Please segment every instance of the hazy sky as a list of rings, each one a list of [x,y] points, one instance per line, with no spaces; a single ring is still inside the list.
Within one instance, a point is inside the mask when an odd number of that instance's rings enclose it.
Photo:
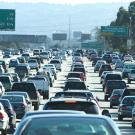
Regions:
[[[125,3],[126,2],[130,2],[134,0],[0,0],[0,1],[5,2],[34,2],[32,3],[37,2],[44,2],[51,3],[60,4],[58,3],[63,4],[77,4],[92,3],[103,3],[118,2]]]

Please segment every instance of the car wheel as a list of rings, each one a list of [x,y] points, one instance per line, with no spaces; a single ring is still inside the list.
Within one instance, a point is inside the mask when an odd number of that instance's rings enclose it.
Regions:
[[[34,110],[38,110],[39,108],[39,104],[38,103],[34,105]]]
[[[105,101],[108,101],[108,97],[106,95],[104,98]]]
[[[135,128],[135,122],[133,120],[132,124],[132,128]]]
[[[123,119],[124,118],[120,115],[118,115],[118,121],[122,121]]]
[[[110,104],[110,108],[113,108],[112,104]]]
[[[129,80],[128,78],[128,84],[132,83],[131,82],[130,78]]]

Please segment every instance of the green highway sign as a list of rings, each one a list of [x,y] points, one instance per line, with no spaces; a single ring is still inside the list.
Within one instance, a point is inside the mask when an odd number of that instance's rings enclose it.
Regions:
[[[101,26],[101,34],[104,36],[110,36],[123,37],[128,37],[129,35],[129,31],[128,27],[124,27],[114,26]]]
[[[0,9],[0,30],[3,31],[15,31],[15,10],[11,9]]]

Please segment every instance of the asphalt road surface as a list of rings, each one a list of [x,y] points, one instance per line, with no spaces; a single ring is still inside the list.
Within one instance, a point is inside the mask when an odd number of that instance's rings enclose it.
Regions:
[[[123,135],[135,135],[135,129],[132,129],[131,124],[131,118],[126,119],[126,118],[122,121],[118,121],[117,118],[117,107],[112,109],[109,108],[109,101],[107,102],[104,101],[104,94],[102,90],[102,85],[100,83],[100,78],[98,77],[98,73],[94,73],[93,67],[91,66],[91,62],[86,58],[84,58],[84,63],[87,73],[86,83],[90,90],[100,99],[99,103],[101,107],[101,108],[109,110],[112,116],[112,118],[116,123],[120,129],[122,134]],[[54,83],[52,88],[50,88],[50,97],[53,97],[56,92],[61,91],[62,91],[62,87],[64,86],[64,81],[66,80],[66,76],[70,70],[71,65],[72,61],[71,57],[66,60],[68,61],[64,61],[62,65],[62,72],[59,72],[58,74],[58,78]],[[40,110],[42,109],[43,105],[46,101],[47,100],[43,100],[40,106]],[[13,72],[12,69],[8,70],[11,72]],[[32,71],[33,74],[36,71]]]

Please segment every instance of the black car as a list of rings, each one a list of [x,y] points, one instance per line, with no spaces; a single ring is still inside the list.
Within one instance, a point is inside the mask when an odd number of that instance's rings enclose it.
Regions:
[[[11,104],[8,99],[0,99],[0,102],[3,106],[9,118],[9,119],[10,128],[14,128],[12,129],[16,128],[16,114]]]
[[[37,89],[36,90],[36,85],[35,87],[34,83],[22,82],[17,82],[19,83],[14,83],[12,87],[12,90],[10,91],[14,91],[27,92],[32,102],[32,105],[34,105],[34,109],[37,110],[38,110],[40,103],[40,95]]]
[[[125,89],[127,87],[125,81],[119,80],[111,80],[107,81],[107,82],[105,86],[104,93],[105,93],[104,98],[106,102],[111,95],[113,90],[116,89]]]
[[[68,82],[66,82],[64,89],[64,91],[71,89],[74,90],[86,90],[87,88],[86,84],[82,81],[78,82],[79,81],[72,81],[74,82],[70,81]]]

